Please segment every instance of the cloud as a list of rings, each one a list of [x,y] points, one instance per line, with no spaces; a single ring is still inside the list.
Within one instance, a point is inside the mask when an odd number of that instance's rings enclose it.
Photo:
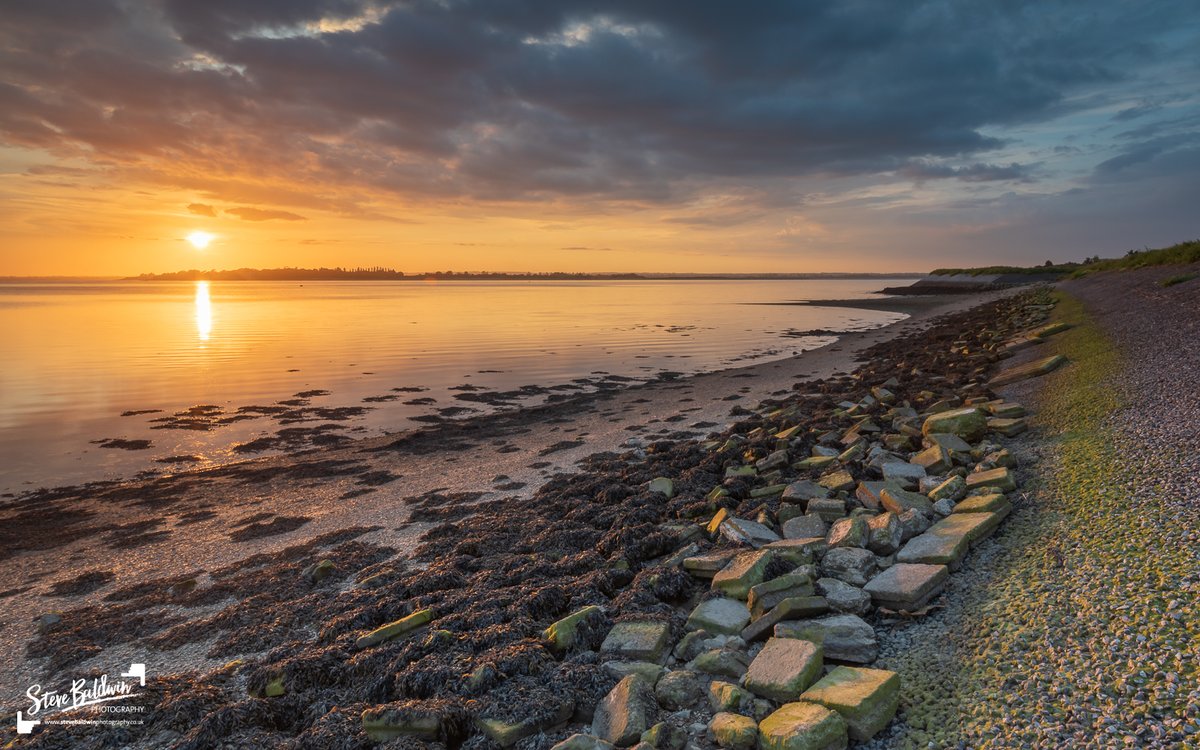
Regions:
[[[215,209],[211,205],[196,203],[192,203],[187,206],[188,211],[193,214],[210,217],[214,217],[217,215]]]
[[[1031,167],[1014,162],[1004,165],[976,163],[958,167],[919,161],[907,165],[898,172],[904,176],[919,182],[924,180],[954,178],[967,182],[1015,181],[1032,182]]]
[[[257,203],[228,212],[248,221],[303,219],[295,210],[387,218],[420,213],[421,206],[461,207],[478,200],[503,211],[532,207],[591,213],[651,209],[675,227],[752,225],[761,213],[785,210],[763,188],[736,211],[704,212],[704,198],[730,188],[837,182],[954,181],[997,192],[1050,179],[1057,173],[1039,154],[1070,163],[1072,174],[1115,173],[1135,162],[1166,169],[1165,153],[1142,137],[1137,145],[1113,150],[1115,123],[1133,121],[1148,132],[1170,117],[1194,129],[1197,105],[1193,1],[1175,0],[1144,4],[1097,0],[1086,15],[1061,0],[800,3],[769,0],[735,6],[716,0],[677,3],[616,0],[599,5],[581,0],[259,0],[158,0],[150,4],[111,0],[9,0],[0,32],[0,143],[90,164],[115,181],[181,189],[219,204]],[[1082,153],[1055,150],[1082,132],[1103,166],[1084,162]]]
[[[566,251],[576,251],[599,252],[609,252],[613,251],[613,248],[607,247],[574,246],[573,246],[560,247],[560,249]]]
[[[275,220],[298,221],[306,220],[306,217],[288,211],[272,209],[262,209],[251,207],[236,207],[223,211],[226,213],[247,221],[264,221]]]

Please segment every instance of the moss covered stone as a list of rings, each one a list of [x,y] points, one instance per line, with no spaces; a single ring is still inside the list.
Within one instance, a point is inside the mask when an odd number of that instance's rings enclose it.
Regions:
[[[577,629],[581,622],[594,615],[598,616],[602,612],[598,606],[592,605],[583,608],[554,623],[543,632],[543,639],[555,650],[560,652],[568,650],[575,644]]]
[[[751,588],[764,580],[768,566],[776,554],[766,549],[740,553],[712,578],[712,587],[730,597],[741,599],[746,599]]]
[[[761,721],[759,725],[759,750],[843,750],[848,745],[848,734],[845,720],[838,713],[818,704],[798,701],[784,705]]]
[[[427,608],[413,613],[401,619],[380,627],[357,639],[355,646],[360,649],[367,648],[389,640],[409,634],[432,621],[434,614],[433,609]]]
[[[661,663],[665,661],[670,645],[670,626],[668,622],[653,620],[642,620],[620,622],[614,625],[601,645],[601,653],[608,654],[631,660]]]
[[[708,733],[711,738],[718,746],[727,750],[751,750],[755,747],[758,737],[757,723],[751,718],[728,712],[721,712],[713,716],[708,726]]]
[[[968,442],[973,442],[982,438],[987,431],[986,417],[982,411],[973,407],[945,411],[929,416],[922,425],[922,433],[927,436],[936,433],[943,433],[957,436]]]
[[[850,739],[865,743],[887,725],[894,716],[899,705],[901,681],[897,673],[884,670],[838,666],[814,685],[801,696],[802,700],[822,705],[837,712],[846,722]]]
[[[743,681],[745,688],[758,695],[775,701],[784,702],[795,700],[805,689],[816,681],[821,672],[823,662],[821,645],[810,641],[790,638],[770,638],[749,666]]]

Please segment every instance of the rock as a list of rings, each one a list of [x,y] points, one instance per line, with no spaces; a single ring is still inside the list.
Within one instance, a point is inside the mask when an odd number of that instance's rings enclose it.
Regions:
[[[427,608],[413,613],[401,619],[380,627],[357,639],[355,645],[358,650],[370,647],[391,639],[407,635],[429,623],[434,617],[433,609]]]
[[[649,482],[648,491],[660,493],[664,495],[669,499],[674,497],[675,493],[673,480],[665,477],[657,477]]]
[[[829,607],[824,598],[815,596],[785,598],[761,616],[751,622],[741,633],[741,637],[747,642],[759,640],[768,636],[773,630],[774,625],[781,621],[807,618],[823,614],[829,611]]]
[[[863,589],[832,578],[821,578],[816,581],[817,589],[827,602],[831,610],[838,613],[861,615],[865,614],[869,611],[871,603],[871,596]]]
[[[721,535],[736,543],[748,545],[757,548],[774,541],[781,539],[775,531],[760,523],[730,516],[720,524]]]
[[[838,713],[818,704],[798,701],[784,705],[759,723],[759,750],[842,750],[847,747],[848,735],[845,720]]]
[[[928,474],[942,474],[953,468],[954,463],[950,452],[938,445],[934,445],[914,455],[911,459],[911,463],[922,466]]]
[[[1028,429],[1028,422],[1023,418],[992,418],[987,420],[989,430],[1008,437],[1013,437],[1022,433]]]
[[[645,745],[658,750],[683,750],[687,743],[688,737],[686,730],[677,726],[663,722],[659,722],[642,734],[639,745]]]
[[[1011,511],[1011,504],[1006,495],[998,493],[974,495],[963,500],[954,507],[954,513],[984,513],[1000,511],[1006,513]]]
[[[704,630],[710,633],[734,635],[740,633],[752,617],[747,605],[738,600],[726,598],[715,598],[701,602],[688,617],[685,627],[688,630]]]
[[[818,704],[835,711],[844,719],[847,725],[849,738],[858,742],[867,742],[886,726],[896,714],[900,699],[900,677],[894,671],[838,666],[801,696],[802,700]]]
[[[930,445],[936,445],[951,453],[968,453],[971,449],[971,445],[956,434],[942,433],[933,432],[924,435],[924,440]]]
[[[822,470],[836,463],[836,457],[837,453],[835,450],[834,455],[824,456],[814,455],[801,460],[794,464],[794,468],[801,471],[812,470]]]
[[[764,550],[770,551],[780,559],[784,560],[793,565],[798,566],[809,564],[815,556],[820,555],[827,547],[825,538],[813,538],[786,539],[767,545]]]
[[[672,711],[684,709],[692,706],[704,697],[704,692],[697,673],[685,670],[676,670],[667,673],[660,678],[654,688],[656,698],[661,706]]]
[[[494,718],[480,717],[475,720],[476,726],[490,739],[503,748],[511,747],[521,740],[566,722],[571,718],[574,708],[573,702],[568,700],[560,703],[554,712],[548,712],[540,717],[514,722]]]
[[[1009,492],[1018,488],[1014,477],[1007,467],[1002,467],[970,474],[966,479],[966,485],[968,492],[979,489],[988,488],[1003,492]]]
[[[1020,404],[1008,402],[993,402],[988,405],[988,410],[995,418],[1017,418],[1026,416],[1027,412],[1025,408]]]
[[[895,513],[888,511],[867,519],[868,535],[868,541],[866,547],[877,555],[890,555],[899,550],[903,542],[904,536],[904,527]]]
[[[803,505],[812,499],[828,497],[830,491],[826,488],[808,480],[802,480],[788,484],[780,499],[784,502],[795,503]]]
[[[785,599],[793,597],[807,597],[813,594],[812,580],[805,574],[790,573],[759,584],[750,589],[747,601],[752,619],[759,617]]]
[[[875,386],[871,388],[872,395],[880,402],[886,404],[893,403],[896,399],[896,395],[887,388],[880,386]]]
[[[844,547],[866,547],[870,532],[866,521],[860,517],[838,519],[833,523],[827,536],[827,543],[829,548]]]
[[[749,666],[742,684],[747,689],[760,696],[781,702],[794,700],[820,677],[823,662],[821,645],[809,641],[790,638],[770,638]]]
[[[796,539],[820,537],[824,538],[828,531],[828,524],[818,514],[806,514],[789,520],[783,523],[783,534],[786,539]]]
[[[874,629],[857,615],[839,614],[809,620],[781,622],[775,627],[775,636],[781,638],[796,638],[822,644],[825,658],[833,660],[862,664],[868,664],[874,661],[878,653],[878,646]]]
[[[932,507],[931,512],[927,514],[921,511],[914,509],[910,510],[897,516],[904,530],[903,537],[905,540],[910,539],[926,531],[933,523]]]
[[[33,619],[39,633],[42,634],[49,632],[63,622],[62,612],[47,612]]]
[[[968,442],[972,442],[982,438],[987,431],[986,417],[982,411],[973,407],[945,411],[929,416],[922,425],[922,433],[927,436],[934,433],[943,433],[955,435]]]
[[[603,669],[611,676],[619,681],[630,675],[640,676],[648,685],[654,686],[667,670],[662,665],[643,661],[607,661],[602,664]]]
[[[740,711],[745,706],[749,706],[753,699],[749,692],[735,685],[723,681],[715,680],[709,683],[708,695],[710,704],[714,711]]]
[[[642,733],[650,727],[657,713],[657,703],[653,692],[647,683],[635,675],[630,675],[621,680],[600,702],[596,709],[592,724],[592,734],[618,747],[628,747],[638,742]]]
[[[390,707],[386,705],[364,710],[361,715],[361,724],[364,732],[370,739],[382,742],[401,737],[406,737],[424,740],[436,740],[440,734],[441,718],[435,711],[404,707]]]
[[[1011,383],[1026,379],[1043,375],[1048,373],[1068,362],[1067,358],[1062,355],[1055,355],[1003,371],[987,383],[987,387],[993,389]]]
[[[928,515],[933,513],[932,502],[924,495],[906,490],[895,490],[888,488],[881,491],[881,501],[886,510],[901,515],[912,508]]]
[[[846,515],[846,502],[839,498],[817,498],[808,502],[808,512],[816,515],[827,522],[832,522]]]
[[[944,498],[935,502],[933,509],[935,514],[941,517],[949,516],[954,511],[955,505],[953,501]]]
[[[944,527],[940,530],[936,523],[933,527],[909,540],[896,556],[899,563],[919,563],[949,566],[950,570],[957,570],[969,547],[969,540],[959,531]]]
[[[739,651],[725,648],[705,651],[687,664],[689,670],[724,676],[739,679],[745,672],[749,663],[748,657]]]
[[[857,586],[863,586],[874,572],[876,567],[875,555],[865,549],[844,547],[830,550],[825,554],[820,567],[825,576],[839,580]]]
[[[729,563],[738,552],[735,550],[722,550],[689,557],[683,560],[683,568],[693,575],[700,578],[711,578]]]
[[[304,574],[311,582],[318,583],[336,571],[336,567],[332,560],[324,559],[305,569]]]
[[[846,491],[852,490],[855,486],[856,482],[851,474],[845,470],[840,470],[821,476],[817,483],[833,492]]]
[[[844,464],[860,459],[866,454],[866,441],[861,439],[853,444],[837,456],[838,462]]]
[[[728,712],[722,712],[714,715],[708,726],[708,736],[719,746],[728,750],[753,750],[757,742],[758,736],[757,724],[753,719]]]
[[[689,630],[673,649],[673,655],[680,661],[689,661],[708,648],[701,643],[713,637],[705,628],[696,630]]]
[[[580,733],[577,733],[553,746],[550,750],[612,750],[614,746],[612,744],[592,736]]]
[[[788,451],[784,449],[772,452],[767,456],[757,461],[755,465],[760,473],[764,473],[787,466],[790,460]]]
[[[877,606],[885,607],[899,611],[914,611],[924,606],[942,591],[949,575],[949,570],[946,565],[930,564],[897,563],[873,578],[864,589]]]
[[[859,483],[855,492],[855,496],[864,507],[874,510],[879,510],[882,506],[880,494],[884,488],[902,489],[901,485],[897,482],[891,481],[865,481]]]
[[[929,499],[935,502],[945,499],[946,500],[956,501],[962,498],[966,493],[966,482],[964,478],[959,476],[951,476],[939,484],[930,491],[928,495]]]
[[[575,643],[576,634],[578,625],[586,619],[593,616],[599,616],[602,612],[598,606],[592,605],[583,608],[554,623],[543,632],[543,639],[547,642],[551,649],[561,653],[571,648]]]
[[[1050,323],[1028,334],[1035,338],[1044,339],[1061,332],[1069,329],[1072,327],[1069,323],[1059,321],[1059,322]]]
[[[739,599],[747,598],[750,588],[764,580],[767,567],[774,558],[775,553],[770,550],[758,550],[740,553],[712,578],[712,587],[728,596]]]
[[[755,488],[750,491],[751,498],[761,498],[780,495],[785,491],[787,485],[781,484],[770,484],[772,485]],[[779,476],[779,472],[774,472],[763,476],[764,480],[771,481],[775,481]]]
[[[602,643],[600,650],[602,654],[615,656],[630,660],[643,661],[659,664],[665,662],[670,646],[670,623],[663,621],[644,620],[620,622],[614,625]]]
[[[894,482],[908,489],[915,488],[920,479],[926,476],[925,468],[916,464],[905,462],[891,462],[883,465],[881,471],[885,480]]]

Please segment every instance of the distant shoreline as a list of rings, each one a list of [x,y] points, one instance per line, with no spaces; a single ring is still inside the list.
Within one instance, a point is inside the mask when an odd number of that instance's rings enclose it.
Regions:
[[[410,274],[390,269],[299,269],[242,269],[219,271],[192,270],[160,274],[144,274],[123,279],[129,281],[194,281],[199,280],[222,281],[499,281],[580,281],[671,280],[818,280],[896,278],[924,278],[926,273],[753,273],[745,274],[723,273],[704,274],[678,273],[586,273],[551,272],[427,272]]]

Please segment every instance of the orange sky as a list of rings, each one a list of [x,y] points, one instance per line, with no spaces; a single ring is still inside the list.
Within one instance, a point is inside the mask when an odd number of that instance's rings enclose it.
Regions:
[[[1110,0],[1086,18],[1034,2],[1019,11],[986,3],[960,14],[936,2],[857,4],[758,3],[741,6],[614,2],[599,13],[591,2],[483,3],[473,0],[410,4],[381,0],[291,0],[285,3],[95,0],[23,0],[5,5],[0,46],[0,275],[128,275],[199,268],[381,265],[409,272],[437,270],[735,272],[924,271],[933,267],[1076,260],[1195,237],[1194,197],[1200,189],[1200,79],[1190,62],[1199,39],[1180,14]],[[217,236],[203,252],[183,240],[194,230]]]

